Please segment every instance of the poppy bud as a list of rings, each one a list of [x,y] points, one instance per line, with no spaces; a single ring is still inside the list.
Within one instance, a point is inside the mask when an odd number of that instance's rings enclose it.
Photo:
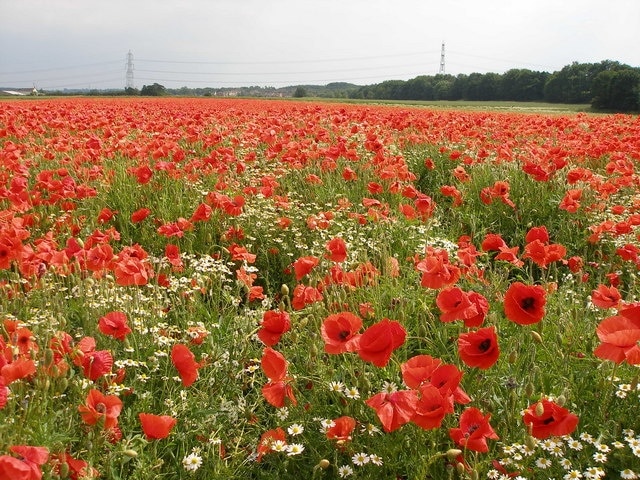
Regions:
[[[542,402],[538,402],[536,406],[535,411],[536,416],[541,417],[544,413],[544,406]]]
[[[537,441],[533,436],[529,435],[528,435],[525,440],[525,444],[529,449],[533,450],[535,449],[537,445]]]
[[[63,463],[62,461],[59,468],[60,478],[67,478],[69,474],[69,466],[67,462],[65,460]]]
[[[555,403],[561,407],[565,405],[566,401],[566,397],[562,394],[555,399]]]
[[[475,470],[473,470],[470,474],[470,476],[471,480],[477,480],[479,479],[479,475],[477,471]]]
[[[465,470],[465,467],[463,463],[458,462],[455,467],[458,474],[460,475],[464,474]]]
[[[45,350],[44,359],[44,365],[47,367],[51,366],[53,362],[54,358],[54,353],[52,349],[48,348]]]
[[[289,288],[286,284],[282,284],[281,287],[280,292],[282,296],[288,296],[289,294]]]
[[[541,335],[537,332],[535,331],[531,331],[531,335],[536,342],[541,344],[542,343],[542,339]]]
[[[533,395],[534,391],[534,387],[533,383],[529,382],[528,382],[525,387],[525,393],[527,397],[531,397]]]
[[[124,455],[131,458],[136,458],[138,455],[136,451],[132,449],[127,449],[123,451],[123,453]]]
[[[317,466],[322,469],[325,470],[330,466],[330,461],[326,459],[321,459],[318,464]]]
[[[62,393],[67,389],[69,382],[67,378],[65,376],[58,381],[58,389],[60,393]]]
[[[454,460],[455,459],[463,453],[462,450],[453,448],[451,448],[445,453],[446,457],[450,460]]]
[[[515,350],[511,352],[508,358],[508,360],[510,364],[514,364],[516,362],[517,358],[517,353]]]

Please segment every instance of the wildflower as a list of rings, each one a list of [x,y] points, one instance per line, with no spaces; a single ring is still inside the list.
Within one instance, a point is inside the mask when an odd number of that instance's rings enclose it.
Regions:
[[[375,465],[378,466],[382,466],[383,464],[383,462],[382,457],[381,457],[376,454],[370,454],[369,457],[370,462]]]
[[[294,436],[302,434],[304,432],[304,428],[302,425],[298,424],[291,424],[293,425],[289,426],[287,430],[290,435]]]
[[[267,431],[263,433],[260,439],[257,447],[256,462],[261,462],[262,457],[266,454],[272,451],[271,446],[277,441],[285,441],[285,432],[280,427]]]
[[[353,474],[353,470],[350,466],[346,465],[345,465],[338,467],[338,474],[340,478],[344,478],[352,475]]]
[[[544,288],[538,285],[527,285],[521,282],[514,282],[509,287],[505,293],[504,302],[504,312],[508,319],[521,325],[527,325],[539,322],[544,316],[545,312],[544,307],[546,303],[546,294]]]
[[[329,389],[330,391],[340,393],[344,391],[345,387],[344,383],[336,381],[333,381],[329,383]]]
[[[638,474],[637,474],[633,471],[629,469],[626,469],[622,471],[621,470],[620,475],[622,479],[633,480],[638,478]]]
[[[583,449],[583,445],[579,440],[575,439],[569,439],[567,442],[567,446],[573,450],[579,451]]]
[[[604,477],[605,473],[603,469],[599,467],[588,467],[584,472],[584,474],[585,478],[590,479],[596,480]]]
[[[358,466],[362,466],[370,462],[370,458],[366,453],[360,452],[362,453],[357,453],[352,456],[352,460],[354,464]]]
[[[406,331],[402,325],[396,321],[385,318],[379,322],[367,328],[360,338],[358,349],[358,354],[363,360],[368,361],[379,367],[383,367],[387,365],[394,350],[398,348],[404,343],[406,336]]]
[[[461,360],[468,366],[483,369],[488,369],[497,362],[500,352],[497,340],[496,328],[493,326],[474,331],[460,334],[458,341],[458,350]]]
[[[410,388],[416,389],[424,382],[428,381],[431,376],[438,366],[443,362],[428,355],[418,355],[411,358],[401,365],[401,370],[404,383]]]
[[[552,464],[552,461],[546,458],[542,457],[541,457],[536,460],[536,465],[538,468],[545,469],[549,468]]]
[[[390,432],[409,422],[415,414],[418,402],[417,393],[413,390],[402,390],[391,394],[385,393],[378,393],[364,402],[376,411],[377,415],[382,424],[385,431]]]
[[[125,313],[118,311],[113,311],[108,313],[99,319],[98,327],[101,333],[122,341],[131,331],[127,322],[127,317]]]
[[[269,310],[263,314],[263,316],[260,329],[257,334],[258,338],[267,346],[272,346],[279,342],[283,334],[289,331],[290,327],[290,318],[287,312],[276,310]]]
[[[322,422],[323,428],[325,428],[327,438],[331,440],[335,440],[339,442],[343,442],[351,440],[353,431],[356,425],[356,420],[348,416],[344,416],[333,420],[327,420]]]
[[[595,461],[601,463],[605,463],[607,460],[607,456],[605,453],[599,452],[595,452],[593,455],[594,462]]]
[[[574,431],[578,423],[578,417],[562,407],[551,401],[546,399],[542,399],[525,410],[523,417],[523,421],[531,431],[532,436],[539,439],[544,439],[553,436],[569,435]]]
[[[271,445],[271,450],[277,452],[281,452],[286,451],[287,447],[287,443],[283,440],[275,440]]]
[[[489,423],[490,414],[484,415],[481,411],[473,407],[469,407],[460,416],[459,427],[450,429],[449,434],[452,439],[459,446],[471,450],[479,452],[488,452],[487,439],[497,439],[499,438]]]
[[[300,280],[306,275],[315,267],[319,264],[320,259],[313,256],[299,257],[293,264],[296,280]]]
[[[352,352],[358,350],[361,335],[357,333],[362,326],[362,319],[359,317],[349,312],[343,312],[330,315],[323,321],[321,328],[321,335],[325,343],[325,352],[332,354],[338,354],[346,352]]]
[[[304,446],[301,444],[291,444],[286,447],[287,456],[293,456],[301,454],[304,450]]]
[[[265,347],[261,362],[261,366],[267,377],[270,381],[262,387],[262,393],[265,399],[272,405],[277,408],[281,408],[285,406],[285,402],[287,398],[295,405],[297,404],[292,388],[289,384],[291,377],[287,376],[287,371],[288,363],[282,354],[274,350],[270,347]]]
[[[594,355],[600,358],[610,360],[616,363],[626,362],[633,365],[640,365],[640,347],[638,343],[640,340],[640,307],[635,307],[621,310],[619,315],[608,317],[601,321],[596,330],[597,335],[601,343],[594,351]]]
[[[116,427],[118,423],[118,417],[122,409],[122,401],[117,397],[113,395],[103,395],[99,390],[91,389],[85,401],[85,404],[78,407],[78,409],[81,414],[83,422],[89,425],[94,425],[98,423],[102,424],[104,429],[110,429]]]
[[[326,255],[327,258],[332,261],[338,263],[344,262],[347,256],[347,250],[346,245],[343,239],[339,237],[335,237],[326,244],[326,249],[328,252]]]
[[[570,470],[572,466],[571,461],[565,458],[561,458],[559,462],[562,467],[566,470]]]
[[[139,413],[139,418],[142,428],[147,440],[156,439],[162,439],[167,437],[177,422],[177,419],[167,415],[162,416],[146,413]]]
[[[182,381],[183,386],[188,387],[193,384],[198,377],[198,369],[202,365],[195,361],[195,356],[187,346],[182,344],[175,344],[171,351],[171,359],[179,374]]]
[[[185,470],[193,472],[199,469],[203,462],[202,457],[194,452],[184,457],[182,461],[183,466]]]
[[[583,478],[583,476],[581,472],[577,470],[572,470],[563,476],[563,480],[568,480],[579,479]]]
[[[353,386],[345,389],[344,394],[347,398],[352,399],[359,399],[360,397],[359,391],[357,387]]]

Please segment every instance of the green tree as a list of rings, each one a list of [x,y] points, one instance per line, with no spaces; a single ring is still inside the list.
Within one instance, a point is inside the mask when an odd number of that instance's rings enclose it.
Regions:
[[[141,90],[140,95],[145,96],[163,96],[167,95],[167,91],[164,86],[157,83],[153,83],[155,84],[148,86],[144,85]]]
[[[640,69],[627,68],[619,70],[606,70],[601,72],[594,78],[593,85],[593,94],[592,107],[596,109],[617,111],[621,112],[640,111]]]
[[[293,95],[293,97],[298,98],[302,98],[307,96],[308,94],[306,89],[302,86],[298,86],[294,92]]]

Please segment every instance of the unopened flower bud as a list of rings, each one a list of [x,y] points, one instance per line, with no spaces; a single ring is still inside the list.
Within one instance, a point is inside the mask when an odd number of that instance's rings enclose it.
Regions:
[[[536,416],[541,417],[544,413],[544,406],[542,402],[538,402],[536,406],[535,411]]]
[[[560,406],[564,406],[566,402],[566,398],[565,396],[561,394],[556,398],[555,403]]]
[[[445,453],[446,457],[450,460],[453,460],[460,456],[462,454],[462,450],[453,448],[451,448]]]
[[[124,455],[131,458],[135,458],[139,455],[138,454],[135,450],[131,449],[127,449],[123,451],[123,453]]]
[[[525,440],[525,444],[529,449],[533,450],[536,448],[537,444],[537,441],[534,436],[528,435]]]
[[[288,296],[289,294],[289,288],[286,284],[282,284],[281,287],[280,292],[282,296]]]
[[[45,350],[44,357],[44,365],[47,367],[51,366],[54,360],[54,353],[52,349],[48,348]]]
[[[525,393],[527,397],[531,397],[533,395],[534,391],[534,387],[533,383],[529,382],[528,382],[525,387]]]
[[[459,475],[460,475],[464,474],[465,470],[465,467],[463,463],[458,462],[456,465],[456,470]]]
[[[325,470],[330,466],[330,461],[327,459],[321,459],[318,464],[317,466],[322,469]]]
[[[542,343],[543,341],[541,336],[538,332],[534,331],[531,331],[531,335],[536,342],[538,343]]]
[[[514,349],[514,351],[511,351],[509,357],[508,356],[508,361],[510,364],[514,364],[516,362],[517,358],[517,353]]]

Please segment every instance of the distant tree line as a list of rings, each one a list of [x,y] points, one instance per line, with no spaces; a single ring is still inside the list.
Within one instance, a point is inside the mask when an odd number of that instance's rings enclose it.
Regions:
[[[640,69],[607,60],[592,64],[575,62],[554,73],[541,72],[524,69],[512,69],[503,74],[491,73],[478,73],[450,75],[419,76],[406,81],[398,80],[390,80],[377,84],[360,87],[348,93],[350,98],[366,99],[409,100],[533,101],[560,103],[590,103],[594,109],[621,111],[640,111]]]

